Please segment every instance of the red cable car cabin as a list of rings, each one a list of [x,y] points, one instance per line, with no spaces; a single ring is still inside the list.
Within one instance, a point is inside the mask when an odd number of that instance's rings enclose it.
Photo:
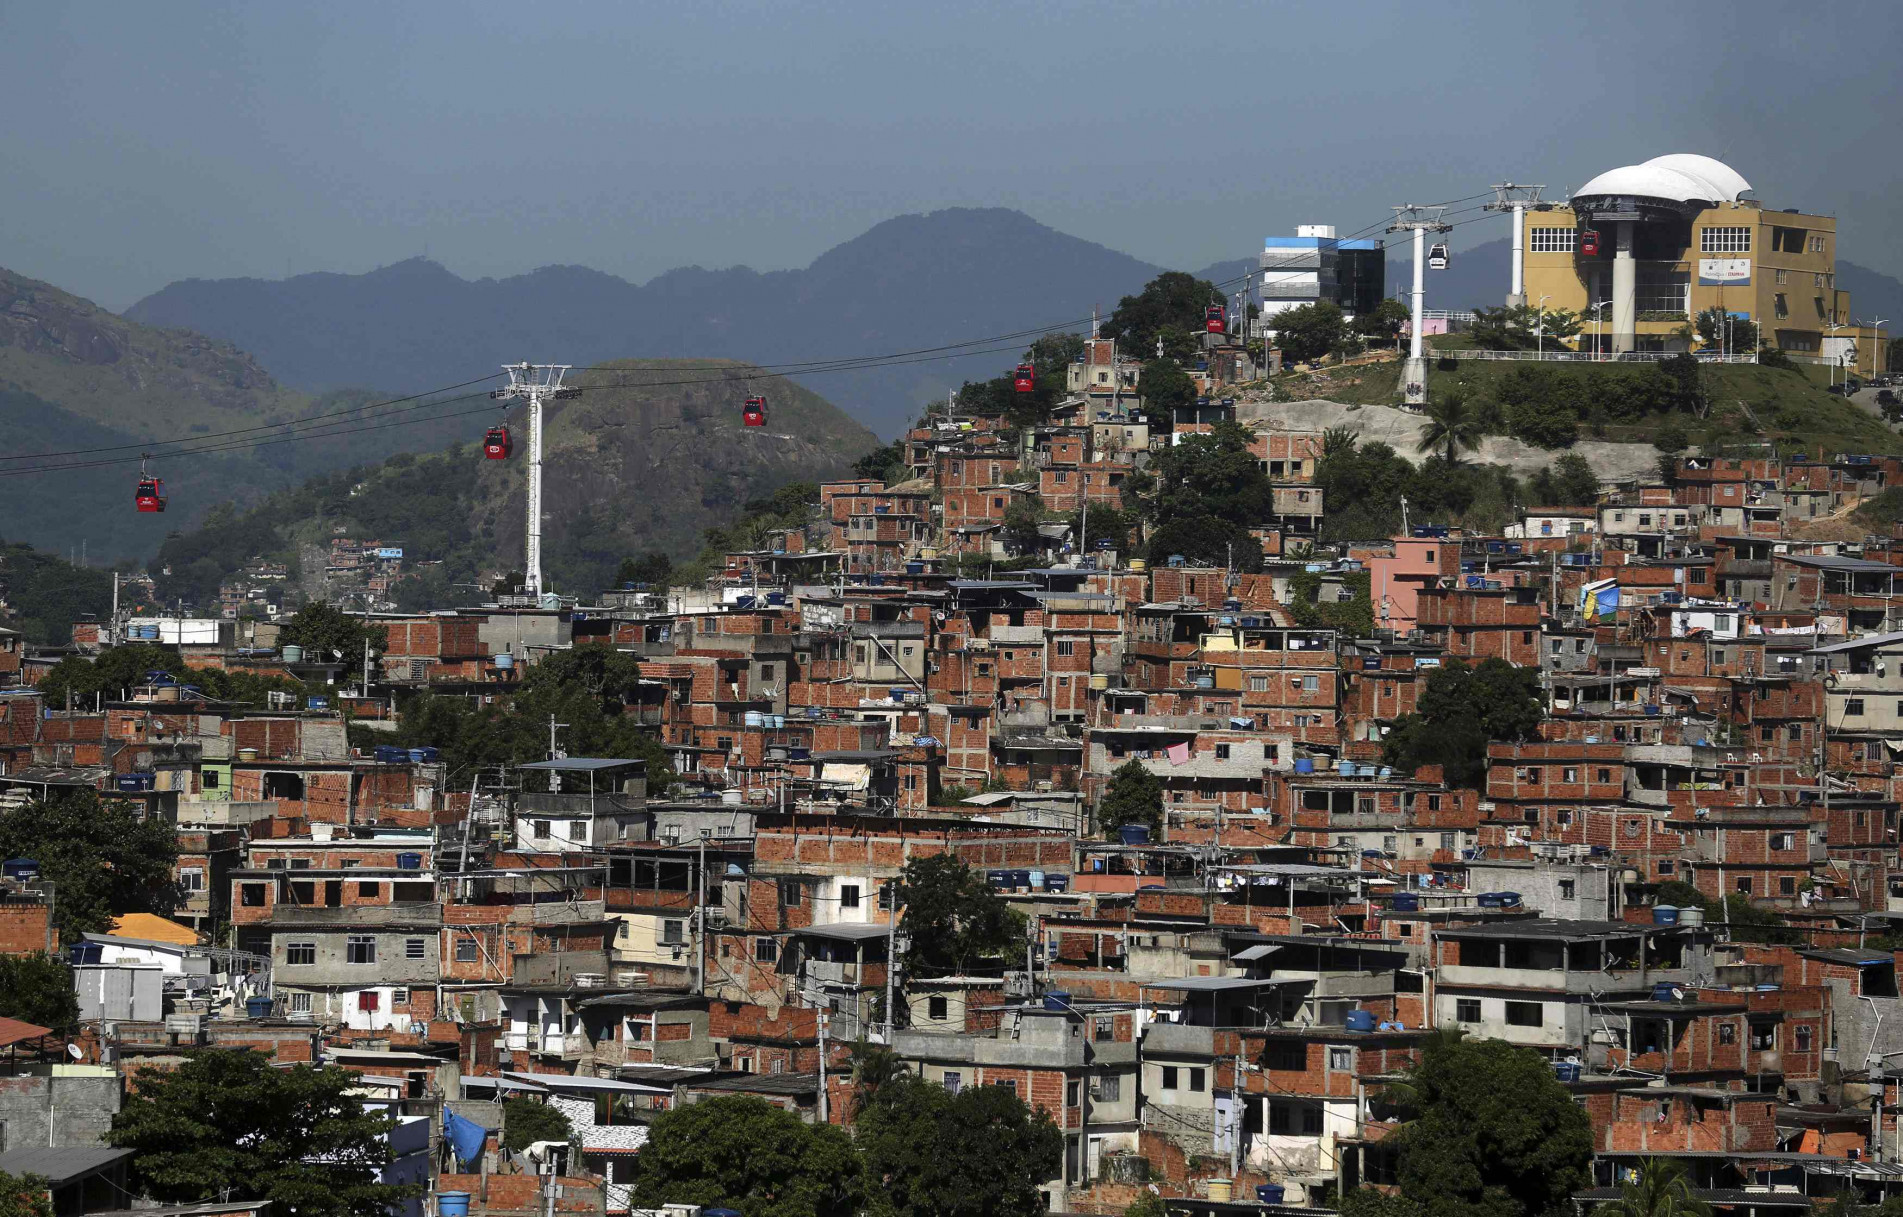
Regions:
[[[162,478],[142,477],[138,483],[135,498],[137,512],[145,513],[161,513],[165,511],[167,500],[164,495]]]
[[[1599,233],[1595,230],[1587,229],[1581,231],[1578,243],[1578,250],[1581,256],[1597,256],[1599,252]]]
[[[1026,363],[1017,365],[1013,377],[1014,390],[1019,393],[1031,393],[1035,391],[1035,369],[1033,365]]]
[[[764,396],[747,398],[743,408],[743,422],[746,427],[763,427],[767,421],[767,405]]]
[[[1205,309],[1206,329],[1208,333],[1222,334],[1226,332],[1226,312],[1223,306],[1217,305],[1210,305]]]
[[[499,460],[508,458],[512,453],[512,438],[508,427],[495,427],[487,430],[483,445],[484,456],[488,459]]]

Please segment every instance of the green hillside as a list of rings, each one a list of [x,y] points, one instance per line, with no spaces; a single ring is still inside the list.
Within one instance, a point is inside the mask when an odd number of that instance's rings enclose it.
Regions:
[[[1650,443],[1668,420],[1683,430],[1689,443],[1713,452],[1770,441],[1783,451],[1903,453],[1903,436],[1863,407],[1826,392],[1819,380],[1804,369],[1781,369],[1767,366],[1700,364],[1697,371],[1702,413],[1687,407],[1681,386],[1662,383],[1660,365],[1475,360],[1461,358],[1464,336],[1454,335],[1434,341],[1437,355],[1429,364],[1430,401],[1457,390],[1495,433],[1511,433],[1514,402],[1532,398],[1549,400],[1560,413],[1574,416],[1578,438]],[[1398,404],[1399,364],[1393,361],[1286,374],[1274,382],[1280,399],[1322,398],[1348,404]]]
[[[875,436],[815,393],[735,362],[711,360],[630,360],[607,364],[571,378],[584,394],[550,405],[545,429],[544,568],[556,589],[590,593],[607,583],[623,558],[657,549],[681,560],[697,552],[704,534],[786,483],[838,476],[878,443]],[[406,588],[406,599],[441,603],[472,596],[472,589],[520,567],[523,545],[526,447],[519,408],[507,417],[518,436],[514,460],[486,461],[475,443],[485,419],[466,420],[472,441],[433,455],[395,454],[377,464],[319,477],[246,510],[221,507],[200,528],[168,540],[159,553],[160,598],[204,603],[224,577],[255,555],[295,561],[299,547],[343,536],[403,547],[406,562],[419,565],[421,582]],[[764,429],[743,428],[738,406],[755,392],[769,397],[771,419]]]

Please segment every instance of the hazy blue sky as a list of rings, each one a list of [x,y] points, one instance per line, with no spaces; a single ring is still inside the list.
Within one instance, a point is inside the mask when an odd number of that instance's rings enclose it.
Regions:
[[[504,275],[564,261],[642,279],[675,265],[795,267],[890,215],[954,205],[1012,205],[1055,227],[1150,260],[1188,267],[1253,253],[1263,236],[1309,220],[1364,227],[1397,202],[1470,196],[1501,177],[1545,183],[1561,197],[1598,170],[1670,151],[1702,152],[1729,161],[1772,204],[1841,215],[1845,258],[1903,273],[1896,129],[1903,4],[1559,4],[1058,4],[606,3],[0,3],[0,70],[10,104],[0,135],[0,264],[121,308],[176,278],[363,270],[425,252],[462,275]],[[1504,234],[1497,219],[1458,230],[1456,246]]]

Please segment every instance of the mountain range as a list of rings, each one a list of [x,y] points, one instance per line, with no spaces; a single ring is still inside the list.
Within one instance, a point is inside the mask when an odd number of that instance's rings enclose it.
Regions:
[[[190,280],[170,285],[131,306],[128,319],[216,335],[250,352],[284,382],[313,393],[344,387],[455,383],[522,359],[586,364],[623,357],[723,357],[772,368],[807,361],[930,350],[988,335],[1011,335],[950,359],[934,353],[870,369],[806,375],[800,379],[880,434],[893,435],[950,386],[999,375],[1042,329],[1084,330],[1095,307],[1107,312],[1164,268],[1054,230],[1017,211],[994,209],[951,209],[890,219],[823,254],[803,270],[678,268],[639,285],[585,267],[552,266],[504,279],[464,280],[436,263],[416,258],[362,274],[306,274],[283,280]],[[1242,274],[1253,262],[1238,262],[1200,273]]]

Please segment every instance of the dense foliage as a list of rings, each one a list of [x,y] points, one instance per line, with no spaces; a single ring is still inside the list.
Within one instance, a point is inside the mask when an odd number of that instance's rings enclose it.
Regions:
[[[906,980],[974,974],[1020,947],[1024,938],[1024,921],[986,881],[984,876],[953,854],[939,854],[913,858],[904,866],[895,889],[907,941],[901,961]]]
[[[1505,467],[1448,463],[1441,455],[1428,456],[1417,467],[1384,442],[1362,443],[1353,430],[1337,429],[1326,432],[1323,455],[1316,468],[1315,483],[1323,491],[1326,514],[1321,525],[1321,541],[1385,539],[1397,534],[1403,526],[1402,498],[1406,498],[1408,523],[1416,525],[1432,522],[1459,523],[1479,529],[1496,528],[1508,521],[1525,501],[1522,487]]]
[[[0,1217],[54,1217],[47,1179],[31,1174],[16,1175],[0,1170]]]
[[[368,736],[364,742],[393,742],[408,746],[437,746],[450,773],[464,777],[480,766],[522,763],[547,759],[550,717],[563,725],[557,743],[571,756],[612,757],[646,760],[650,789],[664,788],[674,778],[664,751],[629,711],[640,699],[639,655],[603,647],[587,646],[551,654],[528,670],[507,705],[472,706],[468,699],[421,694],[402,705],[398,732]]]
[[[1275,345],[1281,350],[1286,363],[1311,362],[1333,353],[1345,353],[1353,334],[1339,305],[1331,301],[1318,301],[1275,313],[1270,320]]]
[[[68,655],[41,677],[37,686],[47,706],[59,708],[69,704],[77,708],[93,705],[96,698],[126,699],[136,687],[147,684],[151,673],[160,672],[181,684],[193,685],[213,700],[259,706],[267,705],[270,692],[287,692],[300,696],[306,689],[301,682],[281,676],[260,675],[240,670],[187,667],[176,650],[149,643],[134,643],[103,649],[96,658]]]
[[[570,1142],[573,1137],[573,1127],[568,1117],[556,1107],[536,1099],[523,1096],[505,1099],[502,1104],[504,1149],[519,1153],[539,1142]]]
[[[861,1168],[852,1138],[838,1125],[805,1123],[799,1116],[751,1095],[717,1098],[677,1108],[655,1116],[638,1160],[632,1191],[634,1207],[657,1208],[672,1203],[736,1209],[745,1217],[852,1217],[858,1210],[861,1193]]]
[[[1454,1034],[1437,1035],[1424,1042],[1419,1060],[1400,1085],[1388,1088],[1381,1099],[1405,1121],[1389,1139],[1399,1148],[1398,1175],[1402,1196],[1417,1206],[1421,1217],[1558,1217],[1571,1211],[1571,1194],[1588,1185],[1593,1142],[1589,1119],[1540,1053],[1496,1040],[1469,1041]]]
[[[866,1101],[857,1116],[854,1141],[864,1162],[866,1211],[874,1217],[1032,1217],[1047,1210],[1039,1184],[1056,1176],[1062,1165],[1063,1137],[1046,1110],[1030,1108],[1012,1089],[997,1085],[971,1086],[956,1093],[907,1073],[882,1083]]]
[[[141,818],[127,802],[103,799],[89,788],[60,791],[45,799],[0,814],[0,856],[37,859],[43,877],[56,885],[58,921],[64,941],[71,942],[85,932],[106,932],[114,915],[142,912],[168,916],[177,908],[178,896],[173,870],[178,854],[177,836],[171,824],[156,818]]]
[[[1147,478],[1126,481],[1125,503],[1130,504],[1132,494],[1153,486],[1153,493],[1139,503],[1154,525],[1148,548],[1151,561],[1158,564],[1179,553],[1193,565],[1231,566],[1246,573],[1262,569],[1261,542],[1249,532],[1249,525],[1260,524],[1272,511],[1274,491],[1250,447],[1251,435],[1235,423],[1217,423],[1210,433],[1187,436],[1179,443],[1154,454]]]
[[[358,1073],[338,1066],[278,1066],[263,1052],[223,1049],[189,1052],[184,1063],[168,1070],[142,1069],[105,1139],[111,1146],[134,1149],[133,1173],[147,1193],[163,1202],[184,1204],[228,1198],[270,1200],[276,1209],[306,1217],[385,1217],[395,1204],[418,1193],[416,1187],[376,1183],[378,1171],[390,1161],[389,1117],[367,1114],[357,1093]]]
[[[1098,824],[1107,836],[1114,837],[1123,825],[1138,824],[1149,827],[1153,835],[1160,833],[1162,825],[1162,782],[1140,760],[1130,759],[1113,771],[1098,809]]]
[[[279,635],[279,646],[299,645],[313,662],[359,663],[367,651],[373,661],[382,653],[387,641],[385,627],[369,624],[362,618],[346,614],[328,603],[319,602],[304,606],[282,628]]]
[[[63,958],[46,952],[0,956],[0,1017],[12,1018],[43,1027],[62,1035],[71,1031],[78,1021],[79,1011],[72,968]]]
[[[1151,280],[1137,295],[1122,297],[1115,311],[1099,326],[1099,336],[1116,340],[1122,351],[1141,358],[1153,354],[1159,337],[1163,338],[1163,355],[1181,361],[1191,357],[1202,341],[1205,309],[1210,305],[1226,305],[1226,298],[1213,284],[1183,272],[1166,272]]]
[[[19,631],[30,644],[61,645],[70,643],[72,623],[85,619],[107,620],[112,606],[112,573],[71,564],[55,556],[22,543],[0,544],[0,581],[8,612],[8,626]],[[131,607],[133,599],[129,588],[125,594],[125,607]]]
[[[1406,774],[1428,765],[1441,765],[1447,785],[1479,789],[1485,782],[1487,746],[1492,741],[1522,741],[1535,738],[1544,711],[1538,668],[1516,666],[1496,657],[1471,666],[1459,659],[1450,659],[1428,676],[1419,695],[1416,712],[1397,718],[1385,742],[1383,761]]]

